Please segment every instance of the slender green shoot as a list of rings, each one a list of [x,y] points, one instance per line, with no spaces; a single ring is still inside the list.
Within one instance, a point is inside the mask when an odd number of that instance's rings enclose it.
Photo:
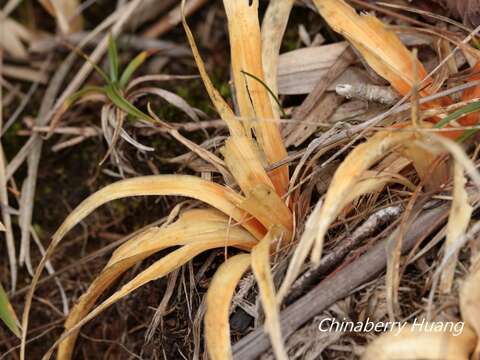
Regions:
[[[264,81],[258,77],[253,74],[247,72],[243,70],[241,70],[241,73],[252,78],[260,83],[268,92],[274,100],[276,103],[280,111],[281,111],[282,117],[286,117],[287,116],[283,109],[279,100],[277,97]]]
[[[20,338],[20,332],[19,328],[17,324],[17,318],[12,306],[9,301],[6,293],[0,283],[0,318],[4,323],[16,336]]]
[[[109,35],[108,44],[108,53],[110,76],[110,81],[113,82],[117,82],[118,80],[119,63],[118,58],[118,52],[117,48],[116,43],[111,34]]]
[[[463,107],[450,114],[444,118],[435,125],[435,128],[442,128],[449,123],[462,117],[471,113],[473,113],[477,111],[480,111],[480,101],[476,102],[474,102]]]

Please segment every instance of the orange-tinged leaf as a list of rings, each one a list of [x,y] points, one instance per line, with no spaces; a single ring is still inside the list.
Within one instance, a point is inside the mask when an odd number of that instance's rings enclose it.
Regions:
[[[239,204],[239,208],[244,210],[255,218],[267,228],[277,225],[282,225],[286,233],[285,236],[286,241],[290,241],[293,229],[293,217],[291,212],[287,206],[273,190],[263,185],[259,185],[251,190],[247,196],[246,200]]]
[[[98,207],[110,201],[131,196],[166,195],[186,196],[203,201],[215,207],[237,221],[257,238],[261,239],[266,232],[265,228],[256,220],[237,207],[245,198],[229,189],[214,183],[192,176],[170,175],[151,176],[139,177],[120,181],[112,184],[95,193],[81,203],[65,220],[53,236],[51,243],[36,270],[32,280],[31,287],[27,296],[27,309],[24,313],[24,322],[27,318],[28,310],[31,303],[35,289],[41,274],[49,258],[66,233]],[[203,251],[207,248],[185,246],[176,253],[182,259],[186,257],[185,253],[195,256],[199,252]]]
[[[209,286],[207,293],[205,320],[205,337],[207,349],[210,359],[215,360],[225,360],[232,359],[232,355],[229,322],[229,307],[236,287],[242,276],[250,265],[250,254],[242,254],[231,257],[223,264],[222,264],[215,274]]]
[[[236,118],[234,113],[219,93],[214,87],[209,77],[204,64],[197,47],[192,33],[184,17],[183,16],[182,22],[198,68],[204,84],[215,107],[222,119],[226,122],[232,137],[247,137],[250,143],[249,148],[254,148],[254,142],[249,131],[247,132],[241,122]],[[266,145],[261,144],[267,158],[272,162],[281,161],[287,154],[282,142],[276,121],[272,121],[272,115],[267,121],[259,125],[263,129],[259,129],[257,136],[260,138],[263,134],[267,134],[265,142]],[[273,171],[269,174],[278,193],[282,195],[286,192],[288,185],[288,168],[285,166]],[[253,79],[249,78],[249,81],[258,82]],[[262,86],[263,91],[267,92],[260,83],[258,86]],[[271,107],[267,93],[266,98]],[[186,0],[182,0],[183,7]],[[255,159],[256,163],[261,159]],[[242,123],[247,119],[243,118]],[[240,74],[246,78],[245,74]],[[244,150],[249,152],[249,149]]]
[[[262,46],[260,28],[258,17],[258,0],[224,0],[224,6],[227,14],[231,54],[232,69],[235,91],[241,116],[244,121],[247,136],[249,135],[251,124],[255,128],[258,141],[270,165],[285,158],[287,154],[281,135],[279,127],[279,118],[274,115],[278,114],[274,109],[275,103],[271,101],[270,95],[264,85],[265,79],[262,60]],[[284,195],[288,188],[288,168],[284,166],[272,172],[271,177],[279,194]],[[245,73],[253,75],[248,77]]]
[[[421,62],[414,58],[410,52],[393,31],[388,30],[382,22],[372,15],[358,15],[352,7],[342,0],[313,0],[322,16],[334,30],[343,35],[361,54],[369,65],[381,76],[391,83],[393,88],[402,95],[408,94],[414,85],[416,79],[424,80],[428,74]],[[432,95],[427,86],[420,90],[420,96]],[[441,104],[443,100],[428,102],[428,107],[433,107]],[[422,85],[431,85],[431,79],[427,79]],[[417,77],[414,73],[415,68],[417,72]]]
[[[101,205],[114,200],[132,196],[173,195],[190,197],[204,202],[208,204],[230,216],[252,232],[256,236],[263,237],[263,230],[253,218],[247,219],[248,215],[244,212],[238,209],[238,205],[245,199],[226,187],[192,176],[184,175],[157,175],[151,176],[137,177],[116,182],[107,186],[93,194],[85,200],[72,212],[69,215],[54,235],[52,242],[55,243],[61,239],[64,235],[68,231]]]

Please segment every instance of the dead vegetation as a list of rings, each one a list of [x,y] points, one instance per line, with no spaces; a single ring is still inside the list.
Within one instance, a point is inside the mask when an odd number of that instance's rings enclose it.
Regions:
[[[176,1],[83,2],[71,0],[24,2],[11,0],[2,5],[0,16],[0,102],[0,196],[2,215],[0,317],[7,327],[0,329],[0,358],[25,359],[115,358],[310,359],[362,358],[367,359],[480,359],[478,206],[480,185],[478,131],[480,100],[478,33],[480,29],[476,1],[388,2],[328,0],[298,1],[289,0]],[[319,331],[323,319],[358,322],[397,322],[405,325],[397,335],[387,331]],[[416,322],[463,324],[461,333],[415,329]]]

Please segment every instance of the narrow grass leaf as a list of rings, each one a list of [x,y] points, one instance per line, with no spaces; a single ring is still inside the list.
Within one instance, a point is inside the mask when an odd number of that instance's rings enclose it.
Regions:
[[[211,100],[220,116],[226,123],[232,136],[237,135],[244,136],[246,134],[242,124],[240,123],[231,109],[214,86],[206,70],[205,65],[201,57],[197,47],[192,33],[185,19],[185,0],[182,0],[182,23],[196,63],[199,72]]]
[[[134,58],[127,66],[123,72],[119,80],[119,85],[120,89],[124,89],[126,87],[132,76],[135,72],[145,61],[148,58],[149,54],[147,51],[143,51]]]
[[[112,102],[112,103],[125,112],[135,118],[138,118],[146,121],[150,123],[154,123],[156,121],[140,110],[132,104],[123,96],[119,90],[116,85],[110,84],[105,87],[105,92],[108,97]]]
[[[0,285],[0,318],[9,329],[18,337],[20,337],[20,331],[17,324],[18,322],[15,312],[9,301],[6,293],[1,284]]]
[[[278,104],[280,109],[282,109],[280,104],[278,102],[278,86],[277,82],[278,72],[279,53],[291,10],[293,6],[294,0],[273,0],[270,1],[264,16],[261,27],[262,45],[262,57],[265,82],[268,88],[271,92],[272,97]]]
[[[111,82],[116,83],[118,80],[119,63],[118,60],[118,51],[116,46],[116,42],[112,35],[110,33],[108,41],[108,58],[109,62],[110,80]]]

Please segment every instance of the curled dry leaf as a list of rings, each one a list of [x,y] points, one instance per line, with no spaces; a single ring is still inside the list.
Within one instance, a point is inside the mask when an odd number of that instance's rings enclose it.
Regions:
[[[100,304],[80,321],[70,328],[59,338],[45,355],[42,360],[48,360],[57,346],[71,335],[78,331],[81,327],[104,311],[109,307],[135,290],[151,281],[162,278],[186,263],[199,254],[207,250],[226,246],[235,245],[223,236],[219,237],[214,235],[208,240],[201,243],[193,242],[178,249],[163,257],[150,266],[112,295]],[[241,241],[245,245],[245,239],[242,239]]]
[[[279,227],[272,227],[265,237],[251,250],[251,257],[252,269],[260,291],[260,297],[265,314],[265,328],[269,335],[271,340],[272,346],[276,359],[283,360],[287,360],[288,358],[283,342],[279,317],[279,306],[275,294],[275,290],[271,271],[269,258],[271,249],[271,244],[281,239],[283,230]]]
[[[467,277],[461,288],[460,295],[460,307],[462,316],[468,326],[470,326],[475,332],[477,337],[476,342],[476,346],[474,355],[472,359],[476,360],[480,359],[480,282],[480,264],[477,263],[470,274]]]
[[[192,176],[184,175],[159,175],[140,177],[119,181],[105,187],[92,195],[81,203],[66,219],[54,235],[52,243],[56,245],[67,232],[97,208],[106,203],[117,199],[134,196],[169,195],[174,195],[190,197],[202,201],[216,208],[230,216],[258,238],[262,238],[265,231],[261,225],[255,220],[250,217],[237,207],[244,201],[244,198],[226,187]]]
[[[130,268],[144,259],[159,251],[170,247],[200,244],[212,244],[212,240],[220,240],[225,245],[232,245],[249,251],[258,241],[241,227],[230,226],[229,218],[215,210],[192,210],[183,214],[177,222],[163,228],[150,228],[131,239],[116,250],[102,272],[90,286],[86,293],[80,297],[79,301],[69,314],[65,324],[66,331],[70,330],[84,318],[90,312],[99,296],[105,292],[112,284],[118,278]],[[58,354],[58,359],[67,359],[71,358],[79,330],[76,330],[64,341],[59,345]]]
[[[423,331],[411,326],[407,326],[398,333],[396,329],[379,337],[370,344],[368,346],[362,357],[363,360],[386,360],[395,359],[450,360],[468,360],[471,353],[475,345],[475,335],[468,326],[464,328],[460,335],[455,336],[456,333],[445,331]]]
[[[390,82],[393,88],[402,95],[408,94],[415,83],[414,69],[417,69],[417,78],[421,80],[425,78],[427,73],[421,62],[415,59],[395,33],[387,29],[380,20],[370,15],[358,15],[352,7],[342,0],[313,0],[322,16],[333,29],[344,36],[362,55],[367,63],[381,76]],[[429,91],[425,89],[420,91],[420,95],[425,96],[429,95]]]
[[[232,359],[232,354],[230,338],[229,317],[229,309],[234,291],[243,274],[250,265],[250,254],[242,254],[234,256],[221,265],[215,274],[207,292],[205,320],[205,337],[207,349],[209,356],[212,360],[225,360]]]

